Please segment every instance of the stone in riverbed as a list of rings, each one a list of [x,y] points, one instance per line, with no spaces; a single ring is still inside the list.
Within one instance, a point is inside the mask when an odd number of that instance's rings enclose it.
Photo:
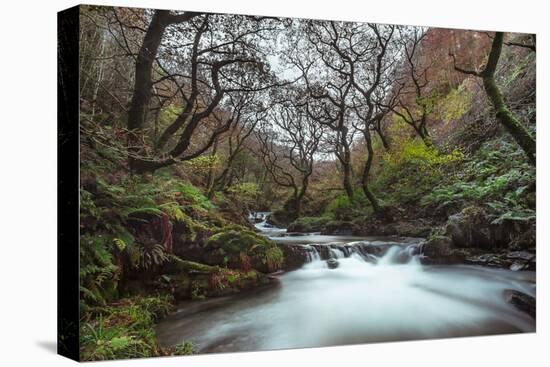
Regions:
[[[485,249],[490,249],[495,244],[491,240],[491,233],[484,210],[474,206],[463,209],[460,213],[449,216],[445,230],[445,235],[451,238],[455,246],[456,247],[469,248],[473,247]]]
[[[512,265],[510,265],[510,270],[515,271],[517,271],[525,269],[527,265],[525,262],[515,261],[517,262],[512,263]]]
[[[335,259],[329,259],[326,261],[329,268],[330,269],[334,269],[338,267],[339,265],[338,261]]]
[[[283,269],[286,271],[295,270],[299,268],[309,261],[311,256],[312,248],[306,246],[300,245],[284,245],[280,247],[283,251],[284,255]]]
[[[535,256],[535,255],[526,251],[512,251],[514,252],[509,252],[506,256],[507,258],[512,259],[518,259],[528,261],[532,260]]]
[[[423,257],[422,262],[426,264],[451,264],[462,263],[467,255],[464,249],[457,249],[453,246],[453,242],[449,237],[443,236],[435,236],[424,243],[422,247],[422,251]]]
[[[514,306],[519,310],[528,314],[534,319],[536,319],[536,300],[535,298],[521,292],[513,290],[506,290],[504,294],[506,301]]]

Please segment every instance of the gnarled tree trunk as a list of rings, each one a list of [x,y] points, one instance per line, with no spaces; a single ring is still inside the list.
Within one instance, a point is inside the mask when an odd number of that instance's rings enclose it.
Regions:
[[[148,28],[139,51],[136,62],[135,75],[135,80],[132,97],[128,113],[129,147],[130,153],[139,153],[139,136],[145,122],[151,97],[152,79],[152,67],[165,30],[169,24],[170,12],[166,10],[157,10],[154,14]],[[130,166],[132,169],[135,164],[135,159],[130,157]]]
[[[367,160],[364,167],[363,172],[361,185],[365,195],[371,204],[374,211],[379,211],[380,207],[378,201],[374,195],[370,190],[368,183],[369,183],[369,178],[370,170],[372,166],[374,151],[372,146],[372,142],[371,135],[369,129],[364,129],[364,135],[367,147]]]
[[[505,102],[502,94],[496,83],[494,76],[502,48],[503,40],[503,33],[498,31],[495,35],[486,68],[481,74],[485,91],[495,110],[497,119],[513,137],[519,146],[523,149],[531,164],[536,165],[536,142],[530,133],[514,115],[508,108]]]
[[[498,63],[502,50],[504,36],[504,32],[496,32],[493,41],[487,64],[482,72],[463,69],[455,65],[456,70],[463,73],[477,76],[482,78],[485,91],[495,111],[497,119],[513,137],[516,142],[526,154],[529,161],[532,165],[536,166],[536,142],[534,138],[527,129],[514,115],[508,108],[505,102],[501,91],[496,83],[495,74]]]

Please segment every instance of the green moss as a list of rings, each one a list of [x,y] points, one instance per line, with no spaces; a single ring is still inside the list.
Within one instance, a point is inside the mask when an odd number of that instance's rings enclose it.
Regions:
[[[265,276],[261,277],[256,271],[252,270],[247,272],[231,269],[221,269],[212,275],[209,281],[210,285],[210,289],[204,291],[209,295],[220,295],[237,292],[257,286],[260,280],[265,278]]]
[[[125,213],[130,217],[135,217],[154,216],[161,216],[163,215],[163,211],[156,207],[142,207],[140,208],[129,208],[125,210]]]
[[[196,187],[190,184],[186,183],[181,183],[176,186],[179,193],[180,193],[184,200],[188,201],[191,205],[195,205],[200,208],[209,210],[210,209],[214,209],[214,206],[208,198]]]
[[[181,259],[176,256],[172,256],[170,263],[168,267],[168,274],[176,274],[182,272],[196,272],[209,274],[217,271],[220,269],[217,267],[211,266],[191,261]]]
[[[438,102],[439,115],[442,120],[446,122],[458,121],[471,108],[473,93],[466,87],[464,83],[455,89],[451,89],[447,95]]]
[[[259,246],[264,246],[269,245],[270,241],[250,230],[234,226],[222,229],[217,233],[211,236],[205,243],[205,248],[216,249],[222,249],[228,253],[238,253],[242,251],[248,252],[253,250]]]

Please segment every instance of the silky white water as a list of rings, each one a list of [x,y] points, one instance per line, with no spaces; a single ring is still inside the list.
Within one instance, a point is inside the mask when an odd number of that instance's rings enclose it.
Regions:
[[[180,311],[163,321],[157,331],[161,345],[173,345],[184,340],[194,342],[198,352],[223,352],[323,346],[357,343],[389,341],[535,331],[535,322],[531,317],[517,310],[504,299],[505,290],[517,290],[534,297],[535,293],[534,273],[465,266],[424,266],[419,263],[418,256],[407,255],[412,251],[403,245],[394,245],[372,263],[355,252],[345,259],[343,250],[331,249],[331,257],[338,259],[337,269],[329,269],[326,261],[322,261],[319,256],[311,255],[311,261],[300,269],[281,275],[279,287],[245,295],[182,304]],[[403,264],[403,256],[409,257]]]

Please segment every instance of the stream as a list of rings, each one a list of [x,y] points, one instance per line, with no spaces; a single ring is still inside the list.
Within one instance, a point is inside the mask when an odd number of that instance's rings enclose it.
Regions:
[[[535,272],[515,271],[464,265],[429,266],[420,264],[421,239],[408,238],[329,236],[314,234],[287,237],[286,230],[273,227],[263,221],[256,224],[257,228],[282,246],[298,246],[308,253],[307,262],[299,269],[275,275],[279,281],[277,286],[243,294],[200,301],[189,301],[179,304],[177,312],[164,319],[157,327],[158,341],[163,346],[175,345],[185,340],[193,342],[198,353],[249,351],[328,346],[349,344],[526,332],[535,332],[535,320],[506,301],[505,293],[514,290],[535,297]]]

